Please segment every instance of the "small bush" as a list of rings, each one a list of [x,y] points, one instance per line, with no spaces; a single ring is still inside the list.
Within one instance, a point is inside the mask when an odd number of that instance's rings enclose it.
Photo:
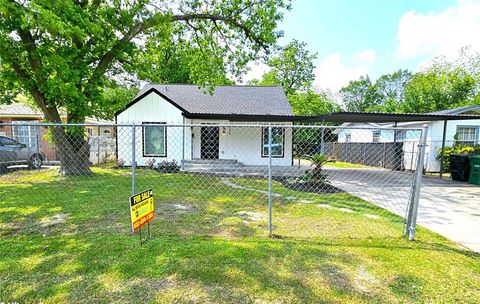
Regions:
[[[480,146],[474,146],[474,147],[462,145],[453,145],[455,146],[445,147],[444,158],[444,162],[443,164],[444,168],[444,172],[448,173],[451,172],[450,163],[450,156],[453,154],[480,154]],[[436,157],[437,160],[441,160],[442,148],[438,149],[438,154]]]
[[[301,176],[292,180],[292,182],[311,183],[311,184],[320,185],[324,184],[328,182],[327,174],[323,173],[322,169],[324,164],[331,162],[326,155],[322,154],[315,154],[310,158],[312,169],[305,171],[304,175]]]
[[[157,171],[163,173],[174,173],[179,172],[180,168],[177,163],[176,160],[174,160],[170,162],[168,161],[162,161],[161,164],[160,162],[156,168]]]
[[[150,169],[154,169],[154,166],[156,162],[156,159],[152,158],[151,159],[147,159],[145,162],[145,165]]]
[[[123,168],[125,163],[126,162],[122,159],[117,159],[116,164],[116,166],[114,167],[119,168]]]

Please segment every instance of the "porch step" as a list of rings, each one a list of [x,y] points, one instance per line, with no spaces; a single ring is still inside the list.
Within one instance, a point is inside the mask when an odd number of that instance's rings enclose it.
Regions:
[[[232,167],[236,167],[243,166],[244,164],[240,162],[239,162],[235,159],[194,159],[190,160],[183,160],[183,164],[187,166],[219,166]]]
[[[241,164],[235,159],[194,159],[190,160],[183,160],[183,163],[186,164],[230,164],[228,165]]]

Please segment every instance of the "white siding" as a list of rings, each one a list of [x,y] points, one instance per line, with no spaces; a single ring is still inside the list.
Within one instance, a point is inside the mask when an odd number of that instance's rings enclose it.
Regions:
[[[144,122],[154,122],[172,124],[177,125],[182,124],[184,119],[180,110],[164,99],[155,93],[150,93],[117,116],[117,124],[129,124],[134,123],[140,126]],[[174,160],[181,161],[184,155],[187,160],[191,154],[190,149],[190,132],[180,127],[167,127],[167,157],[154,157],[157,164],[164,160],[170,161]],[[132,144],[132,132],[130,127],[118,127],[118,158],[124,160],[127,166],[131,166]],[[136,148],[136,160],[138,166],[144,166],[148,160],[153,158],[153,157],[143,156],[143,131],[141,127],[137,127],[135,136]]]
[[[351,124],[352,128],[343,129],[339,129],[338,136],[338,142],[346,142],[346,134],[351,134],[351,142],[364,143],[368,143],[373,142],[373,132],[375,129],[372,125],[368,124]],[[394,134],[393,130],[380,130],[380,135],[379,142],[392,142],[394,137],[393,134]],[[370,128],[368,129],[360,129],[362,128]]]
[[[220,130],[219,143],[219,159],[234,159],[246,165],[268,165],[268,157],[261,157],[262,149],[262,127],[227,127],[224,131]],[[284,153],[283,157],[276,157],[272,158],[272,164],[276,166],[292,166],[292,128],[285,128],[284,147]],[[194,135],[192,143],[193,158],[200,158],[201,144],[201,134],[200,127],[194,127],[192,133]],[[240,124],[237,122],[232,122],[216,120],[203,121],[199,120],[193,120],[191,124]],[[272,122],[273,125],[290,125],[292,124],[278,123]],[[250,123],[248,124],[257,125],[261,124],[257,122]],[[243,126],[247,123],[241,123]]]
[[[172,124],[203,124],[207,125],[224,124],[239,124],[234,122],[215,120],[196,120],[184,119],[180,110],[155,93],[150,93],[117,116],[117,124],[129,124],[134,123],[139,125],[143,122],[154,122]],[[220,129],[219,148],[219,159],[234,159],[246,165],[268,165],[268,158],[261,157],[262,147],[261,127],[245,127],[239,128],[229,127],[223,133]],[[200,127],[175,128],[167,127],[167,157],[154,157],[156,164],[164,160],[170,161],[174,159],[179,162],[183,159],[188,160],[194,158],[200,158],[201,146],[201,134]],[[123,160],[126,166],[131,166],[132,144],[132,132],[130,127],[118,127],[118,158]],[[292,128],[285,128],[284,155],[280,158],[273,158],[272,164],[278,166],[292,166]],[[148,160],[153,158],[143,156],[142,128],[138,127],[135,135],[136,139],[136,160],[138,166],[144,166]],[[286,125],[292,124],[276,123],[271,124]],[[248,123],[256,126],[260,123]]]

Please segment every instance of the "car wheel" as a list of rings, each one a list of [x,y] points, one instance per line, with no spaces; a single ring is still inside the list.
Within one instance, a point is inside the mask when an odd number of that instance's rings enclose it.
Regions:
[[[35,155],[32,155],[29,161],[29,168],[32,169],[39,169],[42,165],[43,161],[41,156],[37,154],[33,154]]]

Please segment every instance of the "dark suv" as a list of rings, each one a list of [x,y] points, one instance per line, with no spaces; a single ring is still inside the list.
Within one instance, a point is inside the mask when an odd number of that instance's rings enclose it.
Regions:
[[[37,169],[41,167],[43,162],[44,157],[42,152],[36,148],[30,148],[26,146],[26,145],[6,136],[0,136],[0,171],[4,169],[9,166],[16,165],[22,165],[27,164],[29,168],[33,169]]]

